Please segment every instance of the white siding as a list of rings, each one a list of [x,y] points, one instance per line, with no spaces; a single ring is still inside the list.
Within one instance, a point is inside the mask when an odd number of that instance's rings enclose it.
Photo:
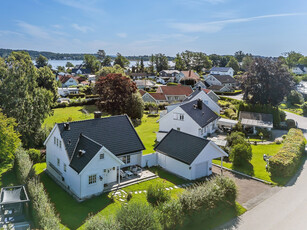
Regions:
[[[157,153],[150,153],[152,154],[147,154],[142,156],[142,160],[141,167],[147,167],[145,166],[149,167],[156,166],[158,165],[158,160]]]
[[[194,100],[201,99],[204,103],[206,105],[213,111],[219,114],[220,114],[221,109],[216,102],[211,99],[204,91],[200,91],[197,95],[194,96],[192,100]]]

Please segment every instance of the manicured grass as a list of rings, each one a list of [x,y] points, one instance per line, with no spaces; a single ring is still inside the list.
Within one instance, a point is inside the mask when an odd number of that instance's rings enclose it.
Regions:
[[[94,118],[94,113],[97,109],[98,108],[94,105],[87,105],[83,106],[77,106],[71,107],[57,108],[53,110],[54,114],[45,119],[45,120],[42,126],[50,127],[52,128],[53,127],[55,123],[60,123],[68,121],[73,121],[90,119]],[[88,113],[88,114],[84,112],[85,109]]]
[[[182,230],[187,229],[192,230],[196,230],[200,229],[207,230],[213,229],[221,225],[226,223],[232,219],[237,217],[241,215],[246,212],[246,209],[236,202],[236,206],[220,207],[218,212],[212,216],[208,217],[204,216],[205,215],[201,212],[197,213],[192,216],[187,217],[182,227],[178,228],[178,230]]]
[[[0,188],[8,186],[13,186],[18,184],[17,176],[12,163],[2,163],[0,167]]]
[[[154,152],[154,150],[153,150],[156,144],[155,139],[156,141],[156,133],[159,129],[159,123],[157,123],[157,121],[159,118],[159,116],[155,117],[148,116],[147,114],[144,114],[141,125],[135,128],[143,143],[146,149],[146,150],[143,151],[143,154],[149,154]]]
[[[301,105],[292,105],[289,103],[284,103],[280,104],[279,108],[285,111],[293,113],[297,115],[303,116],[303,111],[301,107]]]
[[[279,184],[281,183],[275,180],[272,180],[270,173],[266,170],[265,165],[266,167],[266,163],[263,159],[263,154],[269,155],[272,156],[276,154],[282,146],[282,143],[281,145],[273,144],[269,144],[267,145],[252,145],[253,156],[251,161],[250,164],[247,164],[243,166],[238,167],[234,167],[231,162],[223,162],[223,166],[227,168],[233,169],[239,171],[248,175],[253,176],[266,181],[271,182],[275,184]],[[219,164],[220,166],[220,160],[213,160],[213,163]]]

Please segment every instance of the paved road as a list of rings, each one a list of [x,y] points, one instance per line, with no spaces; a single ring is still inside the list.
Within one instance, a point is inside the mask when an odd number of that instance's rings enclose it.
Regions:
[[[220,96],[227,97],[239,100],[243,100],[243,94],[237,94],[239,95],[231,96],[226,95],[222,95]]]
[[[307,229],[306,221],[307,217],[307,161],[306,161],[296,177],[295,177],[290,181],[289,185],[279,191],[268,199],[264,201],[254,208],[230,223],[226,226],[223,226],[223,229],[258,230],[293,230],[291,229],[299,230],[303,230]],[[304,129],[304,134],[307,138],[307,118],[296,115],[291,113],[287,113],[288,118],[297,120],[299,128]]]

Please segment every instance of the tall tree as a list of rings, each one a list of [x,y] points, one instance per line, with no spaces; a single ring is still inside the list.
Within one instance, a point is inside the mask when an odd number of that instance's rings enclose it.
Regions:
[[[87,54],[85,55],[84,56],[84,61],[86,68],[90,69],[92,74],[93,73],[94,73],[98,71],[100,67],[100,63],[95,56]]]
[[[233,68],[234,72],[236,73],[240,70],[240,66],[237,60],[233,57],[232,56],[226,66],[229,67]]]
[[[107,75],[112,73],[116,74],[120,74],[125,75],[125,69],[123,68],[119,65],[113,65],[115,66],[106,67],[102,67],[96,74],[98,77],[103,76],[107,76]]]
[[[307,67],[307,56],[303,57],[301,57],[298,62],[298,63]]]
[[[235,52],[234,56],[238,62],[242,62],[243,58],[247,55],[242,51],[239,51]]]
[[[249,56],[245,56],[242,61],[242,69],[246,71],[248,71],[249,67],[252,65],[253,61],[253,57],[248,55]]]
[[[273,61],[269,59],[263,59],[257,58],[252,64],[250,68],[246,78],[244,80],[242,85],[244,93],[244,99],[249,102],[253,104],[270,104],[276,107],[282,100],[283,102],[284,97],[288,95],[294,84],[293,79],[288,70],[280,61]]]
[[[225,67],[229,61],[228,57],[226,56],[222,56],[219,62],[219,67]]]
[[[41,55],[38,55],[40,56],[36,58],[36,64],[37,68],[43,67],[48,65],[48,60],[45,56]]]
[[[101,64],[102,66],[106,66],[107,67],[112,65],[112,60],[110,56],[106,56],[102,62]]]
[[[55,78],[55,76],[49,67],[45,66],[38,69],[38,77],[37,79],[38,87],[41,87],[46,89],[52,93],[53,97],[53,102],[57,102],[56,101],[58,97],[58,89],[57,82]]]
[[[286,64],[287,64],[289,68],[295,67],[299,62],[299,59],[303,57],[303,55],[294,51],[289,51],[291,52],[287,52],[285,53],[286,57]]]
[[[155,56],[152,54],[149,59],[149,70],[148,68],[149,72],[150,73],[155,73],[155,69],[154,65],[155,61]]]
[[[103,50],[98,50],[97,54],[98,58],[98,60],[103,61],[106,57],[106,52]]]
[[[32,145],[35,140],[35,135],[48,115],[51,114],[51,108],[53,96],[52,96],[51,92],[44,88],[38,86],[37,80],[38,76],[37,69],[33,64],[29,54],[25,52],[12,52],[10,56],[6,60],[10,67],[5,70],[0,77],[2,80],[0,84],[0,106],[2,109],[3,113],[10,117],[15,118],[18,125],[16,129],[20,133],[23,144],[27,147]]]
[[[136,108],[143,109],[143,104],[139,105],[140,101],[134,94],[138,93],[137,92],[137,88],[135,83],[129,78],[120,74],[109,74],[106,76],[100,77],[96,83],[96,91],[101,96],[97,104],[100,110],[107,112],[112,115],[125,114],[130,114],[132,119],[138,118],[142,118],[139,116],[144,114],[137,111],[131,111],[131,108],[138,109]]]
[[[125,68],[129,67],[130,62],[129,61],[128,59],[123,56],[119,53],[117,53],[117,55],[114,61],[114,65],[118,64],[119,65],[123,68]]]
[[[175,69],[181,71],[186,69],[185,66],[184,60],[183,59],[179,53],[177,53],[175,59],[174,58],[175,65]]]
[[[214,54],[210,54],[212,55],[209,55],[210,60],[212,61],[212,65],[215,66],[219,66],[220,61],[222,57],[220,55]],[[227,64],[226,62],[225,66]]]
[[[159,53],[160,54],[156,54],[155,57],[155,65],[157,72],[159,72],[163,70],[167,70],[169,66],[168,65],[168,61],[167,57],[163,54]]]
[[[66,65],[66,67],[74,67],[74,66],[71,62],[67,62]]]
[[[141,58],[140,65],[140,72],[143,73],[145,69],[143,58]]]
[[[14,154],[17,148],[20,144],[19,134],[14,130],[17,125],[14,118],[8,118],[0,111],[0,163],[6,162],[10,162],[14,158]]]

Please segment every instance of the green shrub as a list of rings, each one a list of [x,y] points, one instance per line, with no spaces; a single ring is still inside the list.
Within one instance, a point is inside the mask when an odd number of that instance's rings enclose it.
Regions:
[[[154,230],[161,229],[161,226],[159,222],[159,217],[157,213],[153,207],[149,205],[144,202],[130,202],[126,205],[121,207],[121,209],[117,212],[116,217],[116,218],[120,225],[121,230]]]
[[[132,193],[130,191],[127,196],[127,201],[129,202],[132,198]]]
[[[177,86],[178,84],[179,83],[169,82],[168,81],[167,86]]]
[[[107,219],[99,215],[93,217],[89,217],[86,221],[86,225],[85,223],[84,228],[86,230],[120,230],[120,227],[119,222],[112,218]]]
[[[284,145],[283,146],[277,154],[270,158],[269,165],[269,172],[270,170],[272,176],[287,177],[291,176],[296,170],[299,164],[302,154],[303,156],[305,145],[305,140],[302,131],[298,129],[290,129],[287,136],[284,141]]]
[[[238,166],[243,165],[250,161],[252,158],[252,149],[250,144],[248,143],[238,143],[231,148],[231,152],[229,156],[229,158],[233,163],[234,166]]]
[[[235,117],[236,117],[236,114],[234,110],[230,108],[229,108],[225,110],[224,115],[228,117],[228,118]]]
[[[43,162],[45,160],[41,155],[41,154],[40,150],[34,149],[32,148],[27,151],[30,157],[30,158],[34,164]]]
[[[287,126],[288,129],[295,128],[296,128],[296,122],[292,119],[288,119],[286,120]]]
[[[244,143],[245,141],[245,134],[241,132],[233,132],[229,135],[228,135],[226,139],[227,141],[228,146],[232,146],[237,144],[240,143]]]
[[[59,217],[55,214],[55,209],[50,201],[46,192],[45,192],[43,184],[33,177],[32,179],[30,179],[27,185],[28,191],[33,209],[33,213],[34,221],[37,226],[40,229],[44,229],[48,230],[53,229],[63,229],[60,225],[60,221]]]
[[[179,197],[180,202],[182,206],[182,210],[187,213],[189,213],[202,210],[206,213],[210,215],[214,214],[218,209],[219,205],[234,205],[237,194],[237,189],[234,181],[229,178],[221,176],[217,176],[209,181],[189,189],[185,190]]]
[[[272,137],[272,132],[264,128],[260,128],[256,127],[257,135],[257,136],[261,137],[261,134],[263,138],[266,139],[271,139]]]
[[[177,199],[173,199],[169,201],[164,203],[159,206],[160,216],[159,220],[164,230],[165,229],[174,229],[177,227],[175,226],[180,226],[183,222],[183,212],[181,204],[179,200]]]
[[[18,179],[21,184],[26,184],[26,181],[27,183],[29,177],[30,177],[35,174],[34,173],[33,168],[32,170],[33,163],[30,158],[28,154],[24,149],[20,148],[15,152],[15,162],[16,162],[15,166],[17,173],[17,175]]]
[[[305,115],[307,115],[307,102],[306,102],[302,105],[301,109],[302,108],[304,116]]]
[[[244,129],[243,130],[243,126],[240,121],[239,122],[235,124],[235,126],[231,129],[234,131],[243,133]]]
[[[299,92],[295,90],[291,90],[290,94],[287,96],[287,100],[290,104],[294,105],[296,104],[300,104],[304,103],[304,99],[302,94]]]
[[[152,184],[148,187],[147,194],[147,201],[153,205],[157,205],[164,202],[169,200],[170,199],[170,195],[168,191],[166,190],[164,185],[162,183],[158,183],[153,185]]]

